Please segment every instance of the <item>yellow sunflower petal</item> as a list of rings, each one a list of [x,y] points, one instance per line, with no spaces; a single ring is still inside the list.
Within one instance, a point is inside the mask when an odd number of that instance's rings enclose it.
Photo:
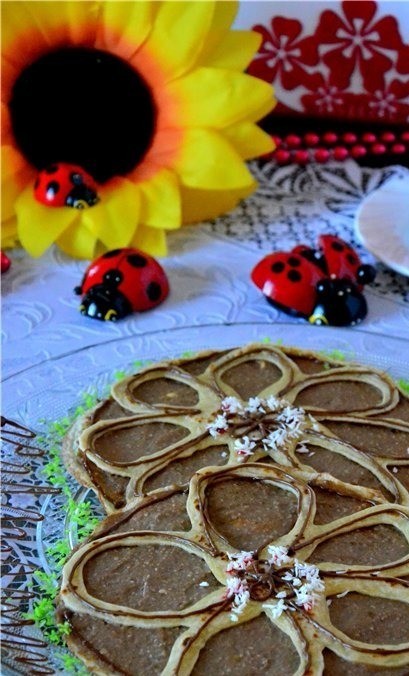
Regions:
[[[165,231],[158,228],[153,228],[143,225],[139,225],[129,246],[132,246],[154,256],[164,256],[167,252],[166,235]]]
[[[46,1],[26,2],[2,2],[2,51],[8,61],[21,67],[27,65],[51,48],[55,49],[61,46],[73,46],[78,45],[91,47],[94,45],[100,9],[99,2],[78,2],[72,0],[55,3]]]
[[[65,230],[58,238],[56,242],[61,249],[67,254],[75,258],[88,259],[93,259],[96,253],[97,243],[96,237],[79,221],[77,221]]]
[[[70,44],[94,47],[97,32],[97,28],[101,20],[102,4],[95,2],[79,2],[76,0],[71,0],[67,2],[59,2],[58,7],[58,14],[60,18],[60,22],[66,27],[66,34],[69,38]],[[54,3],[47,1],[43,4],[48,6],[45,10],[50,17],[50,21],[54,24],[54,17],[56,13],[56,7],[49,7]],[[45,31],[49,30],[47,25]]]
[[[220,42],[212,53],[208,57],[206,61],[206,65],[216,67],[238,70],[245,70],[251,61],[259,46],[262,38],[260,34],[254,31],[233,31],[226,34],[222,42]]]
[[[206,40],[206,46],[211,52],[229,30],[238,12],[239,2],[236,0],[216,0],[209,34]]]
[[[2,179],[7,180],[13,176],[21,170],[27,164],[22,156],[14,147],[7,145],[3,145],[1,149],[2,154],[1,157],[1,165]]]
[[[43,35],[36,24],[32,20],[31,13],[25,2],[1,2],[1,12],[2,24],[1,28],[2,46],[2,54],[6,61],[12,65],[19,68],[23,67],[27,65],[42,52],[47,48],[48,42]]]
[[[141,218],[141,222],[150,227],[167,229],[175,229],[181,226],[181,208],[179,184],[175,175],[171,170],[163,169],[156,173],[154,177],[147,181],[138,184],[142,197]]]
[[[243,159],[249,159],[254,158],[272,151],[275,146],[271,136],[265,132],[254,123],[245,121],[232,126],[223,130],[225,136],[239,153]]]
[[[101,240],[108,249],[127,247],[133,235],[138,221],[140,208],[140,196],[138,187],[129,180],[122,178],[112,179],[108,186],[100,192],[101,199],[100,203],[82,212],[82,222],[95,237]]]
[[[202,190],[194,189],[183,186],[181,188],[183,224],[191,224],[212,219],[235,208],[239,202],[253,192],[257,185],[254,181],[250,187],[226,191],[210,190]]]
[[[248,187],[253,184],[253,178],[239,155],[224,137],[214,130],[194,129],[187,129],[184,134],[183,146],[180,155],[175,161],[175,168],[183,184],[190,187],[205,189],[231,189]]]
[[[2,134],[4,134],[4,130],[9,124],[9,113],[7,105],[11,97],[12,88],[21,70],[21,68],[12,64],[2,55],[1,62],[1,92],[2,108],[4,105],[4,112],[2,111],[2,117],[1,121],[2,125]],[[7,119],[4,118],[4,113],[7,109]],[[4,136],[3,137],[3,143],[5,143]]]
[[[31,256],[40,256],[79,216],[79,210],[67,207],[55,208],[43,205],[36,201],[33,196],[33,188],[29,184],[16,201],[16,210],[18,221],[18,232],[20,241],[22,245],[28,252]]]
[[[31,192],[34,181],[34,171],[24,160],[20,153],[11,146],[2,146],[1,151],[1,218],[2,222],[7,220],[15,215],[15,202],[17,198],[29,181],[31,185]]]
[[[1,248],[5,249],[15,247],[18,243],[17,220],[15,216],[6,221],[2,223],[1,232]]]
[[[169,84],[168,88],[172,95],[181,102],[179,115],[181,124],[188,126],[221,128],[228,126],[244,119],[253,119],[253,115],[263,108],[270,110],[274,104],[271,85],[251,76],[223,69],[199,68],[192,73]]]
[[[137,2],[120,1],[102,3],[102,15],[96,42],[97,47],[113,53],[124,59],[130,58],[145,40],[151,31],[154,14],[157,3],[141,0]]]
[[[26,4],[31,13],[32,19],[38,26],[45,38],[51,45],[60,44],[69,45],[94,46],[97,28],[100,20],[101,8],[98,2],[78,2],[74,0],[64,0],[57,5],[47,0],[33,3],[29,0]]]
[[[208,59],[214,52],[221,42],[225,40],[229,30],[236,16],[238,9],[238,2],[235,0],[217,0],[215,6],[211,24],[209,29],[209,33],[203,46],[202,52],[196,64],[207,65]]]
[[[254,111],[254,114],[248,116],[248,120],[253,121],[251,122],[256,122],[260,120],[268,114],[276,104],[277,102],[273,94],[273,90],[271,87],[272,95],[272,100],[271,98],[272,103],[266,103],[261,105],[258,111]]]
[[[192,68],[200,54],[208,34],[211,25],[215,3],[211,1],[202,2],[176,1],[163,0],[158,6],[157,13],[152,31],[149,37],[142,47],[142,51],[146,50],[150,54],[159,62],[163,76],[167,79],[178,77]]]
[[[10,115],[8,105],[2,102],[1,103],[1,117],[2,139],[2,145],[13,145],[14,141],[11,125]]]

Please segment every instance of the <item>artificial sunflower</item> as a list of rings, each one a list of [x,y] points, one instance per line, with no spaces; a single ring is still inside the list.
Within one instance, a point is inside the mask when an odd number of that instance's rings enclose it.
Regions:
[[[270,85],[239,71],[245,69],[257,48],[260,36],[252,31],[230,31],[237,7],[235,2],[112,1],[55,1],[47,2],[3,1],[2,6],[2,107],[3,111],[2,186],[3,247],[20,243],[31,255],[40,255],[54,241],[69,255],[91,259],[99,248],[135,246],[158,256],[166,252],[165,232],[228,211],[255,188],[255,183],[243,160],[271,151],[271,139],[254,123],[271,110],[274,102]],[[83,168],[97,182],[98,202],[89,208],[50,207],[35,198],[33,188],[38,173],[55,163],[70,163]]]

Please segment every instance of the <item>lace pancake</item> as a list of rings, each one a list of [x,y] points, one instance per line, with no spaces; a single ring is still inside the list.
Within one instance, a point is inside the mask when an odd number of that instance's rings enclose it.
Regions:
[[[348,477],[347,459],[353,457],[355,462],[375,475],[395,500],[408,494],[391,469],[399,475],[408,460],[409,400],[385,374],[366,367],[350,365],[310,353],[257,344],[223,353],[204,353],[193,358],[151,366],[113,386],[111,399],[101,402],[94,411],[78,422],[65,442],[64,456],[67,467],[81,483],[95,490],[108,513],[124,506],[136,496],[170,484],[186,483],[193,472],[204,466],[231,464],[247,460],[236,455],[232,436],[211,437],[206,427],[220,408],[223,399],[231,395],[245,401],[254,396],[283,398],[290,404],[302,408],[316,419],[302,443],[274,451],[258,447],[255,460],[269,454],[272,460],[288,466],[314,466],[319,457],[325,462],[328,473]],[[315,446],[307,453],[300,453],[300,447]],[[365,437],[370,437],[369,448],[365,446]],[[335,434],[343,443],[331,440]],[[354,475],[356,469],[352,465],[349,474]],[[346,460],[340,468],[341,455]]]
[[[262,344],[153,366],[114,385],[111,399],[103,402],[71,431],[64,454],[80,481],[93,486],[110,515],[99,525],[92,537],[74,552],[64,569],[58,613],[71,624],[70,647],[95,674],[236,674],[332,674],[403,676],[409,672],[409,401],[386,374],[309,353]]]

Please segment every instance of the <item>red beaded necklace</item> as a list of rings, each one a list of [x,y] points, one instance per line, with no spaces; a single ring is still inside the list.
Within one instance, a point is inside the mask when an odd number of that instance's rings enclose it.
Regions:
[[[328,130],[320,133],[309,131],[298,133],[272,133],[271,135],[276,145],[275,150],[268,155],[268,159],[273,159],[280,165],[294,164],[304,165],[315,162],[323,164],[331,160],[342,162],[351,157],[362,164],[367,164],[372,166],[392,164],[396,163],[409,165],[409,130],[393,130],[385,128],[380,130],[356,131],[339,131]],[[269,123],[273,127],[275,122],[278,129],[281,127],[279,119],[274,120],[271,116]],[[298,121],[293,119],[293,127],[299,127]],[[305,123],[300,126],[305,127]]]

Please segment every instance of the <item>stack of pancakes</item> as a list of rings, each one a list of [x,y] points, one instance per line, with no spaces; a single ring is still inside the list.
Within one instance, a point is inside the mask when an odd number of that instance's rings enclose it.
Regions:
[[[369,367],[347,364],[318,354],[266,344],[254,344],[241,349],[201,353],[193,357],[152,365],[114,385],[110,397],[76,422],[66,439],[63,450],[66,466],[80,483],[95,490],[108,515],[87,541],[78,546],[65,566],[59,601],[58,616],[72,626],[68,644],[94,674],[203,675],[230,674],[235,676],[325,674],[329,676],[408,676],[409,670],[409,399],[388,376]],[[324,588],[310,609],[291,605],[278,614],[274,592],[260,599],[252,596],[236,616],[232,615],[233,598],[227,593],[229,561],[247,551],[259,562],[265,562],[271,545],[284,547],[296,560],[318,567]],[[228,407],[240,406],[238,415],[229,414],[224,428]]]

